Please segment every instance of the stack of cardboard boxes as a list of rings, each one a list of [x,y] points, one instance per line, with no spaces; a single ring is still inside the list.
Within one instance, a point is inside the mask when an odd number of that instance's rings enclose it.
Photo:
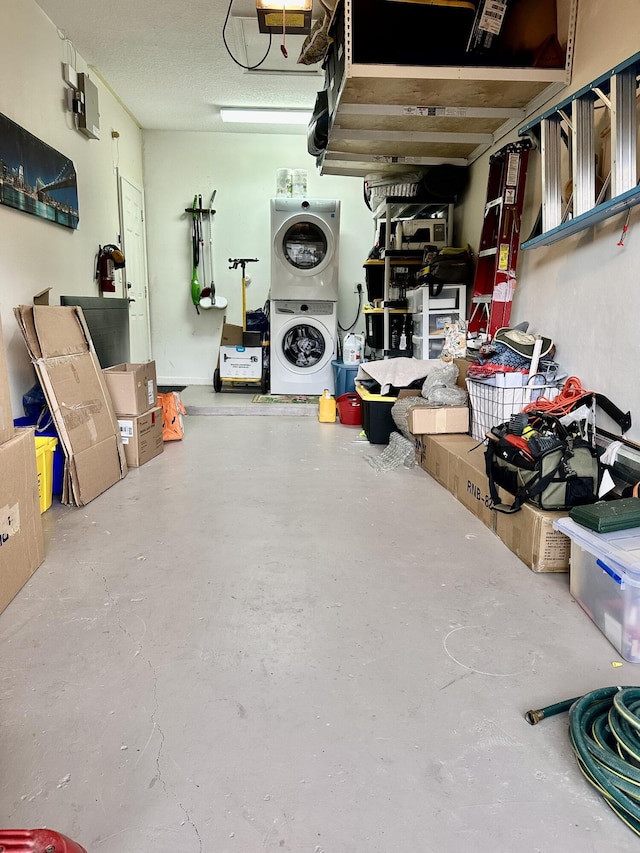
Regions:
[[[155,361],[135,364],[125,363],[104,369],[103,373],[117,418],[128,467],[139,467],[163,452],[164,446],[162,431],[162,409],[158,405],[156,373]]]
[[[455,407],[444,407],[440,409],[414,409],[409,424],[409,430],[415,435],[419,464],[493,532],[534,572],[567,572],[569,567],[570,539],[554,528],[554,522],[568,513],[544,511],[529,503],[525,503],[519,512],[509,515],[494,511],[490,494],[484,454],[484,444],[468,435],[468,409]],[[465,376],[469,362],[465,359],[455,359],[459,372],[458,385],[465,389]],[[499,490],[499,498],[510,504],[514,498]]]
[[[484,445],[467,435],[430,435],[417,435],[419,464],[493,532],[534,572],[567,572],[569,567],[570,540],[562,533],[554,529],[553,524],[556,519],[566,516],[568,512],[556,512],[544,511],[529,503],[524,504],[519,512],[509,515],[495,512],[489,492],[489,483],[485,468]],[[500,490],[500,499],[510,503],[514,499]]]
[[[4,609],[44,560],[44,546],[40,507],[34,433],[32,429],[14,430],[4,347],[0,330],[0,612]]]

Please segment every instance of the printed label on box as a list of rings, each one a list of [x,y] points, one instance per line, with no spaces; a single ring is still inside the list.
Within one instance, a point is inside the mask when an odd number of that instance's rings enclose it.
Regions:
[[[148,402],[150,406],[155,402],[154,391],[154,385],[153,380],[148,380],[147,385],[147,396]]]
[[[132,420],[122,420],[118,419],[118,423],[120,432],[124,444],[124,439],[129,437],[133,437],[134,433],[134,425]]]
[[[10,538],[20,532],[20,519],[19,504],[17,503],[10,507],[6,505],[0,513],[0,547],[6,543]]]
[[[486,5],[483,11],[478,27],[479,29],[496,35],[500,33],[501,28],[506,8],[506,3],[502,0],[490,0]]]
[[[565,534],[552,530],[546,530],[544,537],[544,549],[542,554],[542,558],[545,564],[556,564],[568,567],[570,550],[570,540]]]

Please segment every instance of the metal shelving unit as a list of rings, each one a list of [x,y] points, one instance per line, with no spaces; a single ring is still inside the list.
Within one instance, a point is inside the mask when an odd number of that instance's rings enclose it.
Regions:
[[[425,212],[437,214],[438,220],[446,219],[446,242],[450,244],[454,209],[454,203],[435,203],[411,197],[403,197],[389,196],[374,209],[374,220],[376,224],[376,233],[381,222],[385,222],[385,242],[383,254],[384,265],[383,328],[383,358],[387,359],[391,357],[389,313],[391,309],[389,305],[389,294],[392,266],[404,260],[411,264],[419,263],[423,252],[419,250],[406,250],[393,248],[391,223],[418,217]]]

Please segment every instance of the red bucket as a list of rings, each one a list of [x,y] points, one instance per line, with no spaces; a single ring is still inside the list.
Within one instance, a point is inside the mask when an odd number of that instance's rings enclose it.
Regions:
[[[360,426],[362,423],[361,398],[355,393],[347,393],[338,397],[336,401],[340,422],[346,425]]]

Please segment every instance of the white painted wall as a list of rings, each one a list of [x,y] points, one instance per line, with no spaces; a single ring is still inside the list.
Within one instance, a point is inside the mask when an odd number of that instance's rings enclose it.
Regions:
[[[624,411],[630,410],[636,421],[627,437],[640,442],[640,385],[634,378],[638,351],[638,319],[640,315],[640,290],[637,282],[640,265],[640,208],[632,211],[630,229],[623,248],[617,246],[625,216],[621,215],[553,245],[521,252],[518,267],[518,282],[511,317],[512,325],[528,319],[531,332],[552,336],[557,345],[557,360],[569,374],[578,376],[586,388],[606,394]],[[638,51],[640,44],[640,18],[637,0],[612,0],[606,3],[580,0],[575,46],[574,74],[568,93],[579,88]],[[463,204],[459,239],[478,249],[488,170],[488,154],[473,166],[471,183]],[[522,234],[529,235],[540,205],[539,155],[535,150],[530,156]],[[603,416],[600,425],[613,430],[613,425]],[[547,105],[551,106],[564,96],[564,91]]]
[[[65,86],[62,79],[62,63],[69,60],[66,46],[52,23],[32,0],[3,0],[0,33],[0,111],[34,135],[73,160],[78,176],[80,224],[76,232],[0,204],[0,312],[8,360],[14,417],[22,416],[22,395],[36,380],[13,315],[13,306],[31,302],[34,293],[52,286],[51,302],[58,305],[60,295],[98,295],[93,276],[98,245],[117,241],[119,227],[116,174],[117,167],[137,182],[142,183],[141,135],[138,126],[92,72],[90,77],[99,90],[102,140],[88,140],[73,128],[71,118],[63,103]],[[87,71],[84,61],[78,56],[76,70]],[[112,127],[121,134],[117,145],[111,138]]]
[[[228,270],[228,257],[258,257],[259,263],[246,267],[252,281],[247,290],[247,308],[252,309],[263,306],[269,290],[270,264],[269,199],[275,194],[277,169],[283,167],[308,169],[308,196],[341,199],[339,320],[343,326],[353,323],[358,305],[353,285],[364,282],[363,264],[373,244],[374,230],[371,214],[363,200],[363,181],[358,178],[320,176],[306,148],[305,135],[210,133],[143,132],[151,312],[152,346],[160,384],[210,384],[217,359],[224,312],[211,310],[197,315],[190,298],[191,262],[191,224],[185,208],[191,206],[194,194],[201,193],[205,205],[216,188],[214,227],[215,284],[217,294],[228,298],[227,317],[230,323],[241,323],[241,295],[240,272]],[[365,331],[362,318],[356,330]]]

